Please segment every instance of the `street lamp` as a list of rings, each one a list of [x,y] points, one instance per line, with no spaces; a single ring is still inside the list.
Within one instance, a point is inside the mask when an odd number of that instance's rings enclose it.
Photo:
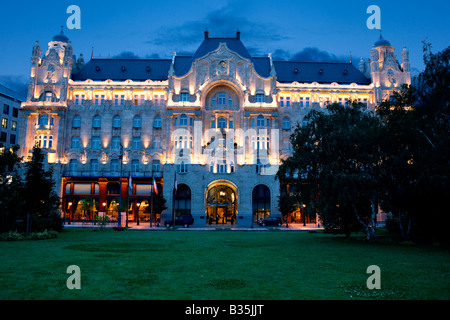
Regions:
[[[136,220],[138,226],[139,224],[139,212],[140,202],[138,202],[136,203],[137,209],[137,219]]]

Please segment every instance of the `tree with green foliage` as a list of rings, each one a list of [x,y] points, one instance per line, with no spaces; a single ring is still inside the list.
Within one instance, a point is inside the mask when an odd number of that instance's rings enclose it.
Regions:
[[[24,186],[21,178],[17,171],[17,167],[20,163],[22,159],[16,155],[19,148],[17,145],[9,149],[4,148],[0,143],[0,204],[1,208],[0,213],[0,232],[4,232],[13,230],[24,231],[25,226],[23,212],[23,202],[22,191]]]
[[[362,227],[371,241],[375,235],[375,220],[378,207],[379,192],[378,183],[378,173],[381,154],[379,143],[382,132],[381,124],[373,113],[365,109],[364,105],[355,101],[345,106],[335,103],[327,106],[326,111],[311,111],[308,116],[309,121],[306,126],[296,128],[291,138],[294,154],[281,165],[278,175],[280,179],[291,176],[295,173],[297,176],[300,201],[308,205],[310,209],[317,208],[325,228],[330,229],[339,229],[349,237],[350,232]]]
[[[425,70],[416,77],[411,86],[404,86],[400,92],[396,92],[390,100],[383,101],[377,108],[377,112],[386,129],[389,143],[385,145],[385,158],[383,164],[385,196],[381,205],[384,209],[392,212],[401,232],[401,237],[405,240],[416,240],[449,242],[448,227],[450,220],[450,210],[446,200],[450,198],[450,71],[449,67],[450,47],[436,54],[431,53],[431,44],[424,43],[424,54]]]
[[[48,171],[44,169],[44,162],[45,158],[44,154],[40,148],[34,147],[32,153],[32,157],[25,165],[25,183],[23,195],[24,203],[24,209],[32,218],[31,227],[32,231],[42,231],[46,229],[58,231],[62,230],[62,222],[59,211],[60,199],[55,190],[55,182],[53,178],[53,171],[51,167]]]

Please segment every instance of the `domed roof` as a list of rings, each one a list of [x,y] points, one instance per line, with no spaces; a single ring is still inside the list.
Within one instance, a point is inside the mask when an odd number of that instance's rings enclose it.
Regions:
[[[378,41],[375,42],[374,46],[376,47],[391,46],[390,42],[386,40],[382,37],[382,36],[380,32],[380,37]]]
[[[52,41],[56,41],[68,43],[69,40],[67,36],[65,35],[64,35],[63,31],[63,27],[62,25],[60,34],[55,35],[52,40]]]

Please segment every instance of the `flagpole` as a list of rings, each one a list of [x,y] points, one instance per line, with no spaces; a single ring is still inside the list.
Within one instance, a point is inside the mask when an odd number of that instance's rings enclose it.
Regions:
[[[153,185],[152,184],[151,191],[151,205],[150,220],[150,228],[152,228],[152,224],[153,210],[153,193],[154,193],[153,189]]]
[[[130,189],[128,185],[127,192],[127,204],[126,221],[126,227],[128,227],[128,223],[129,211],[129,199]],[[131,175],[130,171],[129,174],[128,184],[130,183]]]

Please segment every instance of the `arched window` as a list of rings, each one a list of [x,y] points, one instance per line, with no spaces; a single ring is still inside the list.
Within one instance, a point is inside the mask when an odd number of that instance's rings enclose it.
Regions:
[[[290,130],[291,128],[291,126],[290,119],[286,117],[284,119],[283,117],[282,129],[285,130]]]
[[[218,123],[218,128],[226,128],[227,126],[227,122],[225,118],[219,118]]]
[[[154,119],[153,126],[155,128],[161,128],[162,124],[162,121],[160,116],[156,116]]]
[[[101,126],[101,117],[98,115],[96,115],[95,117],[94,115],[92,127],[95,128],[100,128]]]
[[[142,120],[140,116],[135,116],[133,120],[133,128],[141,128]]]
[[[264,126],[264,116],[260,115],[257,117],[257,126],[260,127]]]
[[[174,207],[175,215],[179,216],[180,215],[187,215],[191,214],[191,192],[190,188],[186,185],[185,184],[181,184],[177,186],[177,191],[175,195],[175,189],[173,194],[174,196]]]
[[[44,114],[42,115],[40,115],[39,118],[39,123],[37,124],[42,125],[48,125],[48,115]]]
[[[179,125],[182,126],[187,126],[188,124],[188,119],[186,115],[184,114],[183,113],[180,117],[180,120]]]
[[[115,117],[114,115],[113,122],[113,128],[120,128],[121,126],[121,120],[120,116],[116,115]]]
[[[258,221],[263,220],[270,217],[270,207],[271,203],[270,198],[270,191],[268,187],[264,185],[258,185],[253,189],[252,196],[253,219],[253,223],[257,223]]]
[[[81,124],[81,117],[78,115],[76,115],[73,119],[73,123],[72,127],[75,128],[80,128]]]

